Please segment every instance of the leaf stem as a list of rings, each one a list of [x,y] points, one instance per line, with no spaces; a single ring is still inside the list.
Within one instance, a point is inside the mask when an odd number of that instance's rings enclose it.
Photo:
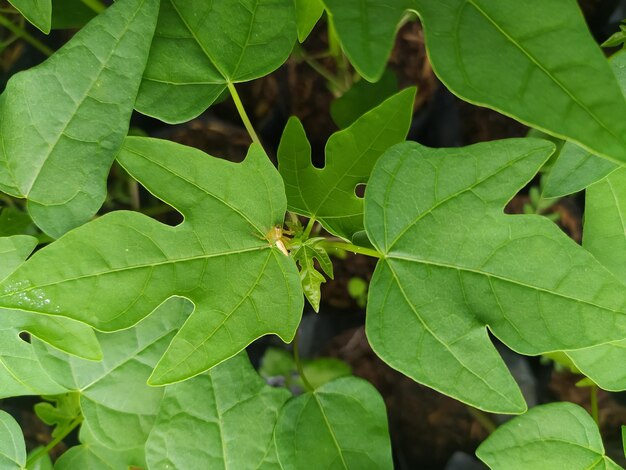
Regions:
[[[477,422],[482,425],[485,430],[490,434],[494,432],[497,428],[496,424],[494,423],[486,413],[471,406],[466,405],[468,411]]]
[[[324,241],[319,244],[327,249],[337,249],[347,251],[364,255],[380,259],[384,256],[379,252],[373,249],[362,247],[350,243],[344,242],[328,241]]]
[[[303,366],[299,354],[299,345],[298,341],[299,337],[299,331],[297,331],[292,343],[294,361],[296,365],[297,370],[300,377],[304,386],[308,392],[313,392],[314,388],[307,379],[304,373]]]
[[[82,3],[89,8],[95,12],[99,14],[105,11],[107,7],[102,3],[98,0],[81,0]]]
[[[316,220],[313,216],[312,218],[310,218],[305,229],[303,233],[303,239],[306,240],[308,239],[315,224]]]
[[[53,50],[44,44],[34,37],[24,29],[17,26],[12,22],[2,15],[0,13],[0,25],[5,27],[15,35],[23,39],[34,47],[42,53],[47,56],[51,56],[54,52]]]
[[[38,451],[34,452],[27,460],[26,464],[26,468],[31,468],[35,462],[48,453],[66,437],[78,426],[82,423],[83,419],[82,414],[73,420],[70,424],[49,443]]]
[[[336,77],[316,60],[307,53],[303,48],[298,46],[297,51],[298,56],[316,72],[326,80],[327,82],[333,86],[339,95],[343,94],[347,91],[347,87]]]
[[[590,387],[590,393],[591,413],[596,425],[600,426],[599,425],[599,418],[598,395],[598,388],[595,384]]]
[[[242,102],[239,96],[233,83],[229,82],[228,81],[227,85],[236,107],[245,127],[253,142],[258,144],[258,145],[262,146],[261,142],[253,127],[251,122],[246,112]]]

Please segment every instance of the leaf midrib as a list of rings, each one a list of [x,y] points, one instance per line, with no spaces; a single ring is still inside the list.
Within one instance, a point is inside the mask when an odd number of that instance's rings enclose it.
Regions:
[[[451,269],[481,275],[491,279],[495,279],[517,285],[521,287],[546,293],[552,295],[560,297],[567,300],[581,303],[601,310],[605,310],[612,313],[626,315],[626,311],[615,310],[608,307],[599,305],[587,300],[581,299],[545,288],[525,283],[521,281],[498,274],[484,271],[466,266],[462,266],[420,258],[404,254],[396,253],[394,254],[388,254],[385,258],[388,260],[395,260],[419,263],[425,265]]]

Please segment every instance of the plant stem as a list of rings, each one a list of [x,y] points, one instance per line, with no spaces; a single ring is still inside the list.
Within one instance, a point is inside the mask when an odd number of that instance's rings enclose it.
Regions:
[[[300,359],[298,342],[299,336],[299,331],[297,331],[292,344],[294,361],[296,365],[298,373],[301,379],[304,386],[308,392],[313,392],[314,388],[307,379],[304,373],[303,367]]]
[[[99,14],[105,11],[107,7],[102,3],[98,0],[81,0],[82,3],[89,8],[95,12]]]
[[[340,95],[344,94],[347,90],[344,84],[341,83],[338,78],[325,68],[316,60],[309,55],[302,47],[298,47],[297,51],[299,56],[315,71],[334,87]]]
[[[258,144],[258,145],[262,146],[261,142],[253,127],[251,122],[246,112],[242,102],[239,96],[233,83],[229,82],[227,85],[236,107],[245,127],[253,142]]]
[[[83,419],[82,414],[74,419],[64,430],[49,443],[45,447],[34,453],[28,458],[26,464],[26,468],[31,468],[34,463],[42,457],[47,454],[68,435],[78,426],[82,423]]]
[[[478,423],[482,425],[485,430],[490,434],[494,432],[497,428],[496,424],[492,421],[486,413],[471,406],[467,405],[467,410],[474,418]]]
[[[51,56],[54,52],[54,51],[42,43],[25,30],[25,29],[17,27],[15,24],[2,15],[0,15],[0,25],[5,27],[15,35],[23,39],[34,47],[42,53],[47,56]]]
[[[376,250],[358,246],[350,243],[344,242],[325,241],[320,244],[327,249],[338,249],[368,256],[380,259],[384,256]]]
[[[596,385],[592,385],[590,388],[591,413],[596,425],[599,425],[599,418],[598,395],[598,388]]]
[[[308,239],[311,233],[313,227],[316,221],[314,217],[313,217],[311,218],[310,218],[305,229],[303,233],[303,239],[306,240]]]

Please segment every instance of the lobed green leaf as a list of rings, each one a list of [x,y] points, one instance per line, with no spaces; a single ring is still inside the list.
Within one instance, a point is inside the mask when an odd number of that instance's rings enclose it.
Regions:
[[[287,205],[280,176],[260,147],[254,145],[242,165],[212,158],[200,151],[170,142],[143,138],[128,138],[118,158],[121,164],[152,193],[178,209],[186,220],[176,227],[167,226],[140,214],[120,211],[108,214],[75,230],[38,252],[0,285],[0,306],[27,309],[38,314],[70,317],[104,331],[114,331],[131,327],[172,296],[185,297],[194,303],[195,309],[174,338],[151,378],[151,383],[157,385],[183,380],[198,374],[234,355],[260,336],[273,333],[290,342],[302,314],[303,300],[298,273],[294,262],[265,237],[276,226],[282,226]],[[34,291],[46,301],[38,303],[33,297]]]
[[[289,210],[316,219],[330,232],[350,241],[356,232],[363,231],[363,199],[355,194],[356,185],[367,183],[374,164],[386,149],[406,138],[412,116],[415,88],[409,88],[398,93],[361,117],[349,127],[332,135],[326,144],[326,160],[324,168],[320,169],[314,167],[311,161],[311,148],[301,123],[297,118],[290,118],[282,137],[278,151],[279,170],[284,180]]]
[[[533,139],[514,139],[479,144],[459,149],[430,149],[415,143],[400,144],[387,151],[374,169],[365,198],[365,227],[372,242],[382,255],[371,281],[366,324],[368,338],[375,352],[390,365],[416,380],[473,406],[494,412],[521,413],[526,407],[519,389],[490,341],[485,327],[511,348],[521,353],[533,355],[561,349],[575,349],[624,338],[626,334],[626,294],[622,284],[586,251],[577,245],[545,217],[531,215],[505,215],[502,210],[507,201],[530,180],[555,149],[551,142]]]

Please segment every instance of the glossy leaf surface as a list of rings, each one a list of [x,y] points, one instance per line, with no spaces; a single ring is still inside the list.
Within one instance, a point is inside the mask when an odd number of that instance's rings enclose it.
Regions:
[[[354,194],[357,185],[367,183],[372,169],[380,155],[389,147],[405,140],[411,120],[415,88],[410,88],[402,91],[387,100],[360,118],[348,128],[331,135],[326,146],[326,162],[324,168],[320,169],[314,167],[311,161],[311,148],[301,123],[297,118],[291,118],[283,134],[278,152],[279,170],[284,180],[289,210],[310,217],[314,217],[329,231],[349,241],[356,232],[363,230],[363,199]]]
[[[86,221],[99,209],[106,196],[106,176],[128,130],[130,118],[148,54],[157,16],[158,0],[121,0],[92,21],[43,64],[12,76],[0,100],[0,190],[16,197],[28,198],[28,209],[34,221],[48,234],[57,237]]]
[[[197,116],[213,103],[225,90],[228,82],[234,83],[252,80],[268,74],[283,64],[289,55],[296,40],[296,20],[293,0],[216,0],[209,2],[202,0],[162,0],[158,23],[147,67],[135,108],[143,113],[171,123],[187,121]]]
[[[392,147],[380,160],[373,172],[365,197],[365,226],[371,241],[382,255],[371,281],[366,324],[368,338],[375,352],[389,364],[417,381],[481,409],[510,413],[524,412],[525,404],[518,388],[489,339],[485,326],[507,345],[518,352],[532,355],[560,349],[574,349],[604,342],[609,337],[622,339],[626,333],[626,294],[621,283],[592,257],[544,217],[531,215],[504,215],[503,209],[507,201],[530,180],[554,150],[553,143],[534,139],[511,139],[480,144],[458,149],[431,149],[409,142]]]
[[[572,403],[552,403],[535,407],[523,415],[515,418],[501,426],[483,442],[477,450],[476,455],[492,469],[506,468],[511,470],[535,468],[565,468],[573,470],[596,469],[617,470],[622,469],[606,456],[599,431],[594,421],[584,409]]]
[[[586,192],[583,246],[590,252],[619,279],[626,283],[626,169],[619,169],[601,181],[589,187]],[[626,363],[626,339],[577,351],[571,351],[567,353],[580,371],[602,388],[613,391],[626,390],[626,371],[622,365]]]
[[[52,0],[8,0],[28,21],[34,25],[44,33],[48,34],[51,28],[52,6]]]
[[[277,468],[275,450],[273,444],[273,431],[279,411],[290,395],[286,390],[268,387],[252,367],[246,355],[242,353],[215,367],[209,372],[184,382],[168,386],[154,427],[146,444],[147,463],[151,469],[191,468],[220,468],[229,469],[260,468]]]
[[[0,409],[0,464],[1,468],[9,470],[18,469],[24,469],[26,461],[26,451],[23,434],[20,427],[13,417]]]
[[[1,285],[0,305],[13,308],[26,298],[29,310],[46,315],[63,315],[84,322],[104,331],[120,330],[135,324],[172,296],[182,296],[192,301],[196,308],[177,334],[151,378],[152,384],[164,384],[192,377],[231,357],[260,336],[272,333],[291,342],[302,313],[303,299],[296,264],[264,237],[276,226],[282,226],[287,203],[280,176],[261,149],[254,145],[242,165],[212,158],[200,151],[171,142],[141,138],[128,138],[118,159],[123,166],[151,192],[180,211],[186,219],[176,227],[167,226],[140,214],[120,211],[106,215],[73,231],[37,253]],[[49,302],[39,306],[28,297],[35,289]]]
[[[308,468],[313,461],[317,468],[340,469],[361,469],[365,468],[388,469],[393,468],[384,402],[374,387],[363,380],[353,377],[334,380],[311,392],[292,399],[282,408],[275,431],[276,446],[280,463],[283,468]]]

